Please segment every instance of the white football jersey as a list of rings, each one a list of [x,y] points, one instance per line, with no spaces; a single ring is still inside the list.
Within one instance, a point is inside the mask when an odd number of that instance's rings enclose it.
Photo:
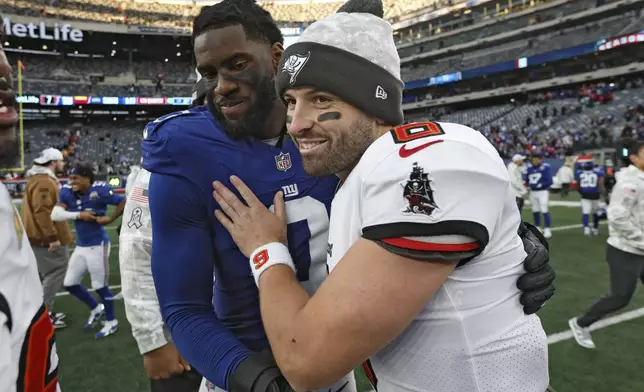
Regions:
[[[362,237],[375,241],[390,251],[419,260],[447,259],[460,261],[447,280],[409,326],[389,344],[370,359],[370,366],[377,379],[377,391],[478,392],[545,392],[549,381],[546,337],[538,317],[525,315],[519,301],[520,293],[516,286],[517,279],[524,272],[523,261],[526,256],[518,231],[520,217],[504,163],[492,145],[478,132],[462,125],[446,123],[420,123],[401,126],[382,136],[371,145],[341,187],[332,202],[328,265],[331,271],[352,245]]]
[[[127,319],[130,323],[133,335],[138,345],[140,353],[144,354],[163,346],[168,342],[169,335],[165,329],[151,270],[152,230],[147,194],[150,176],[150,172],[140,168],[134,178],[128,177],[127,199],[124,211],[121,231],[119,239],[119,256],[122,290]]]
[[[58,390],[58,357],[56,351],[53,327],[43,300],[43,291],[38,273],[36,259],[28,240],[19,214],[13,205],[9,194],[4,184],[0,184],[0,250],[0,391],[21,391],[54,392]]]

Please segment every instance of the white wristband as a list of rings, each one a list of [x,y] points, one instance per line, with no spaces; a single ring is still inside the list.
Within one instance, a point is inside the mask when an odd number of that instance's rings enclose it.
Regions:
[[[281,264],[289,266],[296,273],[296,269],[287,246],[278,242],[274,242],[259,247],[253,251],[249,259],[250,261],[250,266],[257,285],[259,288],[259,280],[262,273],[272,266]]]

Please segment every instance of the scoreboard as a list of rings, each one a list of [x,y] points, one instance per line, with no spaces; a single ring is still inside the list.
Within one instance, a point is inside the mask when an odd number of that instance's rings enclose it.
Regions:
[[[192,102],[192,97],[115,97],[93,96],[67,96],[43,94],[41,95],[24,95],[15,97],[18,103],[29,104],[38,104],[42,106],[63,106],[86,105],[150,105],[163,106],[167,105],[178,106],[189,106]]]

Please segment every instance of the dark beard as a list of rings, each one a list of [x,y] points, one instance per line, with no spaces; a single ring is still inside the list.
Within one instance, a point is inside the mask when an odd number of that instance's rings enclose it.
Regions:
[[[21,139],[17,138],[13,140],[0,140],[0,169],[7,169],[20,168],[21,164],[20,159],[20,140]]]
[[[264,138],[267,121],[271,114],[277,99],[277,95],[275,89],[275,80],[273,74],[263,78],[258,87],[257,96],[257,100],[249,110],[245,117],[240,120],[232,121],[228,120],[217,108],[214,103],[213,94],[213,90],[210,90],[207,96],[207,103],[209,111],[218,122],[225,129],[226,133],[231,139],[236,140],[242,139],[248,137]]]

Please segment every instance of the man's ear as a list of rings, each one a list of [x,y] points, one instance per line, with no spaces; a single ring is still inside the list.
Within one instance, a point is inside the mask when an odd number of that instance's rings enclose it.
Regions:
[[[282,43],[276,42],[271,47],[271,51],[273,63],[273,72],[276,73],[284,50]]]

